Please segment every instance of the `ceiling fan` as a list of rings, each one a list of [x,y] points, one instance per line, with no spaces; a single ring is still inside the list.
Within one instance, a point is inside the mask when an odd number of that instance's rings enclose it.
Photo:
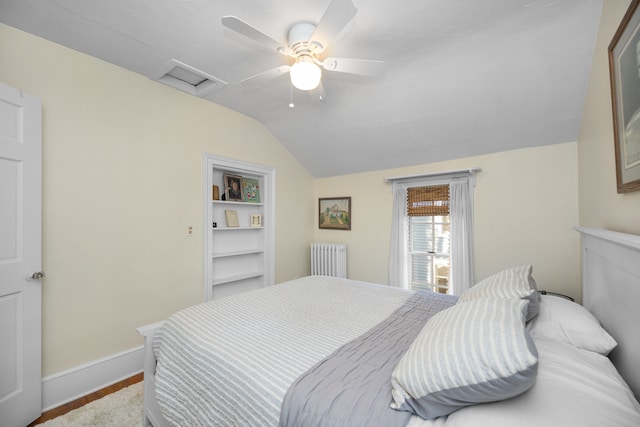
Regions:
[[[222,24],[226,27],[282,54],[293,58],[295,62],[291,65],[283,65],[242,80],[241,84],[262,81],[289,73],[293,86],[303,91],[322,90],[321,80],[322,74],[320,66],[328,71],[370,76],[380,76],[386,71],[386,65],[384,61],[348,58],[320,58],[327,47],[356,14],[357,9],[351,0],[332,0],[317,25],[306,22],[296,23],[289,29],[287,45],[278,41],[235,16],[222,16]]]

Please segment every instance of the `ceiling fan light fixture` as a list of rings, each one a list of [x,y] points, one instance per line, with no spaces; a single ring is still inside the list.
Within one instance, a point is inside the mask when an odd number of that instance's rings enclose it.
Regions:
[[[304,55],[298,58],[290,70],[290,76],[292,85],[298,89],[307,91],[315,89],[319,85],[321,78],[321,69],[313,60],[310,56]]]

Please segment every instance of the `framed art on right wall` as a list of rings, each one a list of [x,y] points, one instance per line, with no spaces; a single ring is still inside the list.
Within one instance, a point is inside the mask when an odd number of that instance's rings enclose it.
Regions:
[[[640,0],[634,0],[627,11],[608,48],[611,84],[614,127],[614,135],[616,166],[617,192],[622,193],[634,191],[640,191],[640,27],[640,12],[639,8]]]

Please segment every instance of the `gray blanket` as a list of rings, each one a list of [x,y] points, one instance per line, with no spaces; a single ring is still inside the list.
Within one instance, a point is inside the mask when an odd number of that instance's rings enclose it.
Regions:
[[[344,345],[298,378],[288,390],[282,404],[279,427],[339,427],[406,426],[411,416],[409,412],[392,410],[389,406],[391,401],[391,375],[397,363],[429,318],[438,312],[455,304],[457,297],[429,292],[417,292],[403,305],[382,322],[358,338]]]

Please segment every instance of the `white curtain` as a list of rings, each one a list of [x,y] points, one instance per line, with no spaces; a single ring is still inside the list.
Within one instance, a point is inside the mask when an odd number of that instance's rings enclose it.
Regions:
[[[474,284],[473,257],[473,209],[470,186],[470,182],[468,178],[453,178],[450,182],[450,202],[451,240],[450,244],[451,250],[451,269],[450,276],[451,283],[450,294],[459,295]]]
[[[407,260],[407,246],[408,232],[407,209],[407,187],[404,185],[393,183],[393,206],[390,255],[389,268],[389,284],[393,286],[408,289]]]

